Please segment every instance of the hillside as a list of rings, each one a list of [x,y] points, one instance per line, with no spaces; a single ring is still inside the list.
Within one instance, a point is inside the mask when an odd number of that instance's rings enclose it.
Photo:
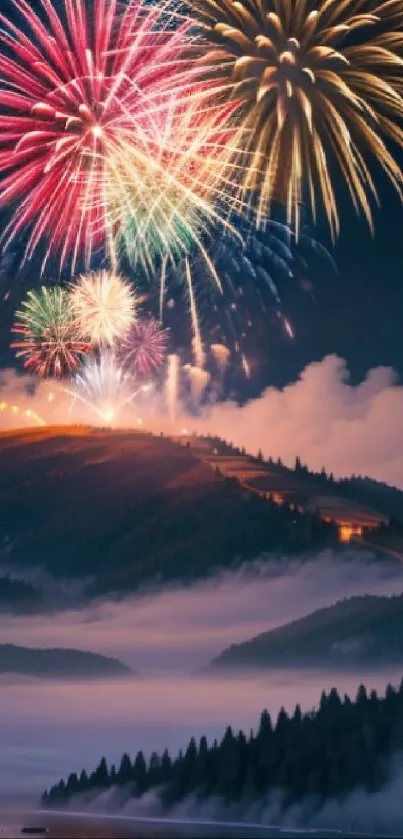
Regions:
[[[54,648],[38,649],[7,644],[0,645],[0,674],[14,674],[39,677],[59,677],[84,679],[135,675],[129,668],[118,660],[90,652],[73,649]]]
[[[262,496],[270,495],[279,502],[291,503],[306,511],[315,511],[324,519],[343,525],[350,525],[358,531],[375,528],[386,524],[390,518],[396,515],[400,502],[403,511],[403,492],[393,488],[384,487],[381,493],[374,491],[369,495],[364,486],[358,485],[351,491],[350,479],[338,481],[324,471],[318,473],[310,472],[297,457],[294,469],[286,467],[279,461],[275,462],[271,457],[264,461],[262,454],[254,457],[218,438],[210,437],[189,437],[192,449],[199,457],[227,477],[233,477],[253,492]]]
[[[93,578],[91,593],[134,590],[141,582],[180,579],[185,581],[205,576],[215,569],[268,552],[298,552],[335,542],[335,530],[314,515],[299,513],[285,505],[279,506],[244,489],[235,481],[218,474],[187,447],[165,438],[132,431],[106,431],[82,427],[55,427],[0,434],[0,543],[9,563],[43,566],[53,576]]]
[[[230,646],[211,662],[209,669],[225,669],[318,666],[330,667],[367,665],[375,667],[387,666],[393,663],[403,664],[403,595],[393,597],[364,596],[343,600],[333,606],[322,609],[284,626],[259,635],[244,643]]]

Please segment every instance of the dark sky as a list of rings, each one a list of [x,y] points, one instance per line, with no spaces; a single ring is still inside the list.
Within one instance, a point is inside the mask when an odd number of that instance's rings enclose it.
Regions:
[[[378,172],[377,183],[380,187],[381,209],[375,213],[376,230],[373,238],[364,221],[357,218],[342,188],[340,197],[341,235],[333,253],[340,273],[335,277],[325,267],[315,266],[315,299],[300,294],[292,295],[287,300],[286,309],[295,330],[296,340],[291,342],[268,322],[262,321],[256,337],[256,347],[250,350],[253,378],[244,395],[258,391],[267,384],[281,386],[294,379],[308,363],[330,353],[336,353],[346,359],[354,380],[362,378],[369,369],[377,365],[391,365],[403,376],[403,347],[402,334],[403,312],[403,293],[401,265],[403,261],[403,207],[382,174]],[[10,364],[12,357],[8,349],[13,311],[25,288],[39,285],[37,264],[32,264],[18,280],[17,256],[13,263],[6,265],[2,276],[0,263],[0,365]],[[327,245],[325,224],[314,232],[318,240]],[[11,278],[14,289],[9,300],[2,300]],[[9,13],[11,4],[6,0],[3,7]]]
[[[314,300],[307,294],[290,295],[286,303],[286,309],[295,330],[296,341],[289,341],[277,327],[274,333],[272,323],[262,317],[257,338],[256,352],[251,347],[250,358],[253,369],[253,378],[243,395],[252,395],[268,384],[281,386],[295,379],[308,362],[321,359],[327,354],[336,353],[346,359],[355,381],[363,377],[368,370],[377,365],[391,365],[403,377],[403,290],[401,266],[403,262],[403,208],[391,188],[383,187],[382,208],[376,213],[376,230],[373,238],[363,219],[359,219],[348,205],[343,208],[341,236],[333,252],[338,266],[338,276],[319,264],[315,268]],[[17,255],[0,280],[3,291],[8,286],[11,276],[13,290],[9,299],[0,306],[2,324],[0,342],[0,365],[10,364],[12,357],[8,350],[9,334],[13,311],[25,289],[39,285],[38,269],[35,262],[19,273]],[[327,244],[325,227],[316,231],[317,238]],[[240,383],[240,394],[245,390]]]
[[[288,309],[296,332],[296,342],[277,341],[271,348],[269,363],[264,372],[264,378],[280,386],[297,375],[306,364],[329,353],[336,353],[347,360],[354,380],[362,378],[368,370],[378,365],[393,366],[403,378],[403,291],[402,276],[403,254],[403,207],[391,188],[381,180],[381,208],[375,212],[376,235],[372,236],[364,221],[358,218],[347,202],[342,203],[341,222],[341,235],[333,252],[340,273],[336,278],[327,272],[321,276],[321,269],[316,271],[315,293],[316,303],[308,297],[303,298],[299,295],[289,301]],[[318,229],[317,237],[326,243],[326,231]]]

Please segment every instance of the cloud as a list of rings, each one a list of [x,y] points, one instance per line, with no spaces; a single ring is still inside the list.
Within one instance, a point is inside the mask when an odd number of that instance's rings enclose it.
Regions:
[[[292,464],[298,454],[312,469],[319,470],[324,466],[338,476],[357,474],[367,475],[403,488],[403,389],[391,368],[381,367],[371,370],[363,382],[355,386],[350,383],[346,362],[332,354],[319,362],[308,365],[297,381],[282,389],[269,388],[258,398],[241,407],[229,402],[215,406],[204,419],[201,428],[224,437],[254,453],[260,447],[265,455],[280,456],[286,464]]]
[[[220,435],[253,453],[260,447],[265,455],[280,456],[286,464],[292,464],[297,454],[312,468],[317,470],[324,466],[336,475],[364,474],[403,488],[403,388],[391,368],[381,367],[371,370],[364,381],[357,385],[351,385],[346,362],[333,354],[306,367],[297,381],[282,389],[269,388],[259,397],[241,407],[233,402],[216,403],[204,408],[198,418],[188,416],[184,407],[179,403],[175,422],[169,421],[162,394],[150,394],[138,406],[138,411],[124,411],[118,420],[120,425],[137,427],[138,413],[150,429],[178,433],[185,424],[190,429]],[[29,422],[23,415],[23,410],[35,410],[47,423],[97,422],[94,411],[77,403],[71,413],[72,398],[56,383],[40,382],[32,396],[32,380],[8,370],[0,373],[0,397],[21,407],[17,414],[7,410],[0,411],[0,428],[17,427]]]

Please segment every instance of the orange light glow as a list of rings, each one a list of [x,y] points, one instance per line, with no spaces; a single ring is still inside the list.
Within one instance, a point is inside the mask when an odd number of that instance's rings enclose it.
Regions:
[[[363,528],[360,526],[356,526],[345,524],[341,524],[338,529],[338,533],[339,541],[344,543],[348,543],[354,538],[358,538],[362,537],[363,533]]]

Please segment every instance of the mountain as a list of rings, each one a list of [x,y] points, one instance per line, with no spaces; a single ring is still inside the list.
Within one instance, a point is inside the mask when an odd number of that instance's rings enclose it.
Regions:
[[[316,666],[328,667],[368,665],[375,667],[387,666],[392,663],[403,664],[403,595],[389,598],[373,596],[355,597],[341,601],[330,607],[319,610],[305,617],[255,637],[243,643],[229,647],[211,662],[208,669],[227,669]]]
[[[108,431],[77,426],[33,429],[0,434],[0,556],[8,566],[36,565],[56,577],[91,579],[90,594],[114,591],[129,592],[145,582],[180,580],[185,582],[206,576],[218,568],[271,552],[292,553],[320,548],[337,541],[334,527],[321,521],[315,514],[298,512],[291,506],[276,504],[241,486],[238,481],[220,474],[192,450],[191,446],[149,433],[119,430]]]
[[[93,653],[74,649],[54,648],[38,649],[7,644],[2,644],[0,648],[0,673],[40,677],[58,677],[86,679],[90,678],[113,677],[135,675],[132,670],[118,660]]]

